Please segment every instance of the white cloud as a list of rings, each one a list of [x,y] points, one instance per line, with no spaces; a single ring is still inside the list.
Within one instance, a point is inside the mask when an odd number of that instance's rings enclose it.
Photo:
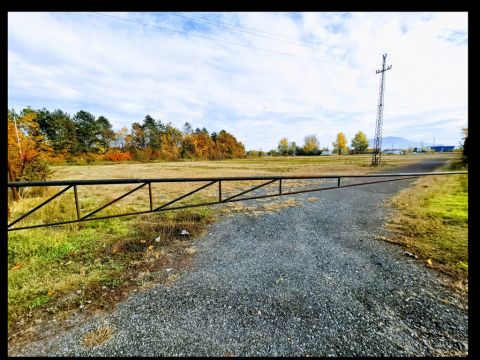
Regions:
[[[261,30],[282,38],[281,42],[199,22],[193,23],[184,18],[165,13],[113,13],[108,15],[188,32],[190,36],[154,27],[89,13],[9,13],[8,55],[9,107],[21,108],[30,105],[34,107],[61,108],[71,113],[83,109],[107,116],[116,128],[140,121],[148,114],[180,127],[188,120],[194,127],[206,127],[210,132],[225,129],[233,133],[249,148],[273,149],[283,135],[302,145],[304,135],[317,134],[322,145],[330,146],[339,130],[351,138],[361,129],[371,138],[374,132],[379,80],[374,70],[380,68],[381,53],[388,52],[387,63],[394,65],[386,74],[384,135],[401,136],[414,140],[437,137],[436,143],[457,144],[461,136],[459,128],[467,126],[467,13],[301,13],[294,17],[286,13],[250,13],[197,14],[190,15]],[[294,55],[290,57],[195,36],[193,34]],[[299,46],[301,40],[311,41]]]

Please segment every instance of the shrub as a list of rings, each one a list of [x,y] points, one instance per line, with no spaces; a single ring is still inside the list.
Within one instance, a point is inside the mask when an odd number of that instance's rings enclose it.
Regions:
[[[52,172],[48,167],[48,163],[44,160],[37,157],[34,161],[27,163],[21,176],[20,181],[45,181],[51,176]]]
[[[116,149],[111,149],[107,151],[108,152],[104,155],[104,159],[110,161],[125,161],[132,160],[132,155],[128,152],[121,152],[120,150]]]
[[[37,157],[30,162],[26,164],[19,181],[45,181],[51,176],[53,172],[49,169],[47,161],[44,160],[39,157]],[[22,197],[37,196],[41,196],[47,191],[47,187],[35,187],[33,188],[27,187],[20,188],[20,193]]]

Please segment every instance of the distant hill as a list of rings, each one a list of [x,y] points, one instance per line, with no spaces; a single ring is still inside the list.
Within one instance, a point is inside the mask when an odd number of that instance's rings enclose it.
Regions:
[[[382,150],[385,149],[391,149],[393,146],[393,149],[406,149],[410,148],[419,147],[421,146],[421,142],[416,141],[412,141],[401,137],[385,136],[387,137],[383,137],[382,144]],[[369,148],[372,148],[374,144],[374,140],[373,139],[369,139]],[[433,144],[429,143],[425,142],[423,143],[424,147],[432,145]]]

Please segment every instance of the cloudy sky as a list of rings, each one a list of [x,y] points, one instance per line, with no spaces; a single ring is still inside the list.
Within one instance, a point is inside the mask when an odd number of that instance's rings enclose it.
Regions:
[[[24,107],[61,109],[73,114],[81,109],[106,116],[117,130],[143,118],[147,114],[181,128],[187,120],[194,127],[205,127],[211,132],[224,129],[232,133],[250,149],[268,150],[276,147],[280,138],[284,136],[300,145],[306,135],[316,134],[322,146],[330,146],[338,131],[343,131],[349,140],[361,129],[370,138],[374,136],[380,75],[374,74],[381,66],[382,54],[388,53],[387,62],[393,68],[386,72],[384,121],[383,135],[404,137],[410,140],[430,143],[458,145],[461,138],[461,128],[467,126],[468,20],[467,13],[379,13],[284,13],[280,12],[206,13],[20,13],[10,12],[8,18],[8,106],[18,111]]]

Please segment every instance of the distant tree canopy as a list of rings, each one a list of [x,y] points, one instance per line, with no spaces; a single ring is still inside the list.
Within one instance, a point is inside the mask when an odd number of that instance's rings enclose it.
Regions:
[[[285,156],[289,155],[292,156],[299,155],[303,154],[303,153],[302,149],[297,146],[295,142],[289,142],[287,138],[285,137],[281,139],[280,140],[276,150],[272,150],[267,153],[269,155],[281,155]]]
[[[231,134],[222,129],[218,134],[214,132],[210,135],[206,128],[197,128],[194,132],[191,125],[187,122],[180,131],[170,123],[164,123],[147,114],[142,121],[132,123],[130,129],[124,127],[120,130],[114,130],[109,120],[104,116],[96,117],[87,111],[81,110],[72,116],[59,109],[51,111],[44,108],[36,110],[29,107],[17,114],[14,109],[8,111],[9,158],[12,162],[12,173],[18,174],[14,178],[20,178],[21,168],[27,166],[19,159],[23,156],[27,162],[29,157],[39,158],[50,161],[74,161],[81,158],[89,159],[126,160],[132,159],[141,160],[177,160],[182,158],[191,159],[224,159],[237,158],[245,156],[245,146]],[[20,157],[19,144],[25,149],[24,154]]]
[[[305,136],[304,140],[303,151],[306,155],[316,155],[318,152],[320,144],[316,136],[316,135],[311,134],[313,135],[309,135]]]
[[[110,122],[105,117],[101,116],[97,119],[89,112],[81,110],[74,115],[73,119],[76,129],[77,151],[83,153],[91,152],[104,153],[109,144],[110,140],[113,140],[114,136]]]
[[[355,151],[355,152],[359,152],[367,150],[369,143],[366,135],[361,131],[359,131],[351,141],[351,145]]]
[[[347,139],[344,133],[343,132],[339,132],[337,135],[336,141],[332,143],[333,147],[333,152],[336,153],[340,154],[340,155],[345,153],[348,151],[347,144]]]
[[[278,145],[277,150],[281,155],[288,155],[289,146],[289,142],[287,138],[285,137],[280,140]]]

